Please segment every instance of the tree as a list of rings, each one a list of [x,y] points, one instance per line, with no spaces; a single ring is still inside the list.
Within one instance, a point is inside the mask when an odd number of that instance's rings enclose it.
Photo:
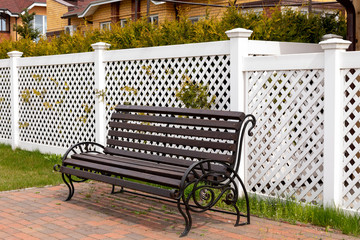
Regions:
[[[30,14],[27,9],[26,9],[24,14],[21,15],[22,25],[14,25],[14,31],[15,31],[23,38],[29,38],[32,40],[34,40],[38,38],[41,32],[37,29],[33,27],[33,21],[35,16],[35,12]]]

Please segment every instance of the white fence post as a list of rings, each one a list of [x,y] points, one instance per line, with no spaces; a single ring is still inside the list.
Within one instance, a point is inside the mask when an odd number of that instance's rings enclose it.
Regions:
[[[248,56],[248,39],[251,35],[253,31],[241,28],[237,28],[225,32],[230,39],[230,106],[231,110],[238,111],[245,111],[245,100],[246,96],[245,91],[245,77],[243,71],[243,57]]]
[[[99,94],[95,101],[95,134],[96,142],[100,144],[105,145],[106,141],[105,137],[106,131],[106,109],[105,96],[106,92],[105,73],[105,65],[103,61],[103,52],[109,48],[111,44],[100,42],[91,45],[94,50],[95,58],[95,89]]]
[[[352,42],[340,39],[330,39],[319,43],[324,50],[324,133],[324,193],[323,200],[324,206],[340,206],[342,199],[342,180],[343,168],[342,164],[343,160],[343,130],[344,126],[343,113],[344,106],[343,102],[344,98],[344,80],[341,76],[340,67],[340,54],[346,50]]]
[[[14,51],[7,53],[10,58],[10,65],[11,87],[11,117],[12,115],[11,122],[11,141],[12,149],[16,149],[19,145],[19,93],[18,74],[18,70],[17,63],[18,59],[22,56],[23,53],[18,51]]]
[[[234,111],[241,111],[246,112],[246,99],[247,95],[246,90],[246,83],[245,74],[243,71],[243,58],[247,56],[249,51],[248,47],[249,41],[248,39],[251,35],[253,31],[241,28],[237,28],[225,32],[230,39],[230,109]],[[247,167],[245,163],[246,159],[245,157],[244,146],[243,146],[240,165],[238,174],[247,187],[246,180],[246,167]]]

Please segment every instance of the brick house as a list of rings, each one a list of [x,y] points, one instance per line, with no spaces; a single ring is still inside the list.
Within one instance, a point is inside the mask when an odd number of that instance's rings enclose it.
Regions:
[[[179,7],[186,9],[188,15],[193,22],[205,16],[207,8],[211,15],[219,15],[226,9],[225,6],[229,6],[229,0],[208,0],[186,1],[191,3],[187,4],[179,3],[184,1],[165,1],[131,0],[47,0],[48,22],[48,31],[47,35],[57,35],[65,30],[71,32],[75,30],[90,28],[95,29],[106,29],[110,27],[112,23],[120,22],[122,25],[131,19],[134,20],[148,15],[151,22],[161,22],[167,20],[175,20],[178,15],[178,11]]]
[[[180,8],[185,9],[191,21],[197,21],[206,15],[207,10],[211,16],[221,16],[222,14],[231,3],[236,5],[245,10],[251,9],[257,11],[263,11],[268,12],[270,8],[282,4],[299,8],[306,13],[308,0],[285,0],[281,1],[277,0],[242,0],[238,1],[232,0],[198,0],[194,1],[188,0],[181,1],[177,0],[165,0],[161,1],[149,0],[47,0],[48,29],[47,36],[57,35],[64,31],[71,32],[78,30],[83,31],[87,29],[106,29],[110,28],[112,23],[120,22],[123,26],[127,21],[137,19],[148,15],[151,22],[161,22],[167,20],[173,20],[177,19]],[[318,0],[312,2],[313,6],[312,11],[333,11],[337,9],[342,9],[341,5],[334,0]]]
[[[21,20],[20,16],[27,8],[30,14],[34,12],[36,13],[33,26],[41,31],[42,34],[46,34],[47,28],[46,30],[47,22],[46,24],[47,19],[46,12],[46,0],[0,0],[0,41],[6,39],[17,40],[19,37],[17,33],[13,29],[13,25],[21,24]]]

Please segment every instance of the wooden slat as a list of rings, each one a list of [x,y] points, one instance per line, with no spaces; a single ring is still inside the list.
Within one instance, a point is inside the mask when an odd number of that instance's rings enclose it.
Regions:
[[[183,115],[193,116],[210,117],[219,118],[232,119],[236,119],[243,120],[245,116],[245,114],[241,112],[229,111],[210,110],[202,109],[175,108],[159,107],[144,106],[128,105],[119,105],[115,107],[116,112],[117,111],[137,112],[158,113],[166,114]]]
[[[72,159],[67,159],[63,162],[66,163],[71,163],[74,159],[77,161],[82,161],[96,163],[109,166],[122,168],[146,173],[153,174],[166,177],[178,179],[181,179],[184,174],[185,170],[185,169],[181,172],[168,168],[170,167],[166,168],[156,165],[161,165],[154,163],[145,165],[135,164],[132,162],[119,161],[108,159],[100,158],[96,156],[87,155],[81,154],[79,154],[75,156],[73,154]]]
[[[210,120],[202,119],[186,118],[166,117],[162,116],[144,115],[129,114],[117,113],[113,113],[110,119],[124,120],[128,120],[148,122],[164,123],[168,124],[183,125],[189,126],[206,127],[219,128],[230,129],[234,129],[239,130],[242,122],[230,121]]]
[[[109,127],[112,128],[118,128],[134,130],[150,132],[164,133],[180,135],[195,137],[202,137],[218,139],[229,140],[237,140],[238,136],[238,134],[229,132],[225,132],[206,130],[189,129],[175,128],[166,127],[158,126],[145,125],[141,124],[136,124],[121,122],[109,122]]]
[[[138,190],[147,193],[154,194],[160,196],[171,198],[175,198],[178,194],[176,189],[171,189],[171,190],[160,188],[139,183],[125,180],[108,176],[102,175],[96,173],[88,172],[76,169],[66,167],[62,166],[60,169],[60,172],[71,175],[81,177],[87,179],[91,179],[107,183],[114,185],[120,186],[131,189],[136,190]]]
[[[154,164],[151,162],[160,163],[158,166],[165,169],[168,168],[172,169],[174,171],[184,172],[184,169],[187,169],[191,165],[195,163],[195,161],[192,161],[167,157],[152,155],[144,153],[137,153],[130,151],[123,150],[110,148],[105,148],[104,152],[107,154],[102,154],[96,155],[100,158],[109,159],[113,159],[117,161],[132,161],[132,163],[137,164],[143,165],[150,164]],[[224,171],[224,166],[211,164],[211,169],[218,171]],[[206,165],[203,169],[209,169]],[[86,152],[81,154],[87,154]],[[137,158],[133,158],[134,155]],[[109,155],[114,154],[116,155]]]
[[[75,154],[71,155],[71,158],[78,159],[89,159],[86,157],[90,157],[90,161],[92,161],[97,162],[97,161],[101,162],[101,159],[104,159],[113,161],[117,163],[119,162],[130,163],[134,165],[153,167],[156,166],[156,168],[165,170],[169,171],[177,172],[182,174],[186,171],[188,167],[177,166],[172,163],[171,161],[166,163],[160,163],[152,161],[147,160],[143,160],[136,158],[132,158],[126,157],[107,154],[80,153],[82,154]],[[217,165],[211,164],[210,167],[213,170],[221,172],[225,170],[223,165]],[[195,162],[193,161],[183,160],[181,161],[185,161],[188,163],[192,164]],[[208,165],[206,164],[207,165],[203,166],[205,170],[208,170]],[[91,160],[91,159],[95,159],[96,160]],[[177,160],[179,159],[174,159]]]
[[[148,151],[155,152],[172,155],[188,157],[200,159],[209,159],[221,161],[226,162],[232,162],[232,159],[233,160],[231,155],[224,155],[212,153],[209,153],[197,151],[181,149],[171,148],[158,146],[154,146],[149,144],[145,144],[129,142],[110,139],[108,139],[107,142],[108,145],[118,146],[136,149]]]
[[[169,157],[161,156],[154,155],[145,153],[130,151],[112,148],[110,147],[105,147],[104,152],[104,153],[109,154],[120,156],[124,156],[126,157],[142,159],[143,160],[152,161],[160,163],[165,163],[163,164],[169,163],[173,164],[175,166],[180,166],[187,167],[194,163],[193,161]]]
[[[217,142],[213,142],[202,140],[194,140],[182,138],[178,138],[154,135],[119,131],[109,130],[108,135],[111,136],[126,138],[142,140],[158,142],[172,144],[176,144],[184,146],[196,147],[216,150],[217,149],[223,150],[234,151],[236,150],[236,145],[234,144],[223,143]]]
[[[131,178],[144,181],[151,183],[160,184],[165,186],[174,187],[179,187],[180,183],[180,180],[151,174],[141,172],[137,171],[119,168],[95,163],[80,161],[73,159],[67,159],[66,163],[72,166],[98,171],[119,176]]]
[[[83,153],[79,154],[74,154],[70,156],[73,158],[82,158],[83,154],[85,156],[97,157],[95,158],[111,160],[116,162],[120,162],[131,163],[135,165],[146,166],[152,166],[156,165],[158,168],[167,170],[170,169],[173,171],[184,173],[187,168],[188,167],[182,166],[177,166],[171,163],[172,162],[166,163],[160,163],[153,161],[145,160],[137,158],[133,158],[121,156],[112,155],[108,154],[94,154]],[[188,162],[190,161],[184,160]]]

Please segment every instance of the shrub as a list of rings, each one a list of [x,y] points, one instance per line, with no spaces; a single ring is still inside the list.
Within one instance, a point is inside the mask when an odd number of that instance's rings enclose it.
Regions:
[[[184,80],[181,86],[179,91],[176,92],[176,96],[187,108],[204,109],[210,109],[212,105],[215,101],[215,95],[211,96],[210,95],[208,88],[208,86],[195,81],[190,79],[188,76],[184,76]]]
[[[79,31],[72,36],[65,34],[61,34],[60,36],[46,39],[42,38],[36,43],[28,38],[23,38],[15,42],[6,40],[0,43],[0,58],[8,58],[7,53],[14,50],[22,51],[24,56],[38,56],[92,51],[91,44],[100,41],[106,42],[111,44],[111,49],[119,49],[144,47],[202,42],[225,40],[228,39],[224,31],[239,27],[254,30],[251,39],[260,40],[302,42],[315,43],[319,42],[322,36],[329,33],[337,34],[345,37],[346,33],[346,26],[345,17],[340,13],[332,15],[305,15],[300,12],[289,9],[281,11],[277,8],[273,9],[271,18],[265,14],[257,14],[253,12],[247,13],[243,13],[234,7],[227,9],[222,18],[206,17],[193,25],[184,13],[181,14],[179,21],[166,21],[159,25],[154,25],[150,23],[144,18],[135,22],[129,21],[123,29],[119,24],[114,24],[111,31],[90,30],[83,33]]]

